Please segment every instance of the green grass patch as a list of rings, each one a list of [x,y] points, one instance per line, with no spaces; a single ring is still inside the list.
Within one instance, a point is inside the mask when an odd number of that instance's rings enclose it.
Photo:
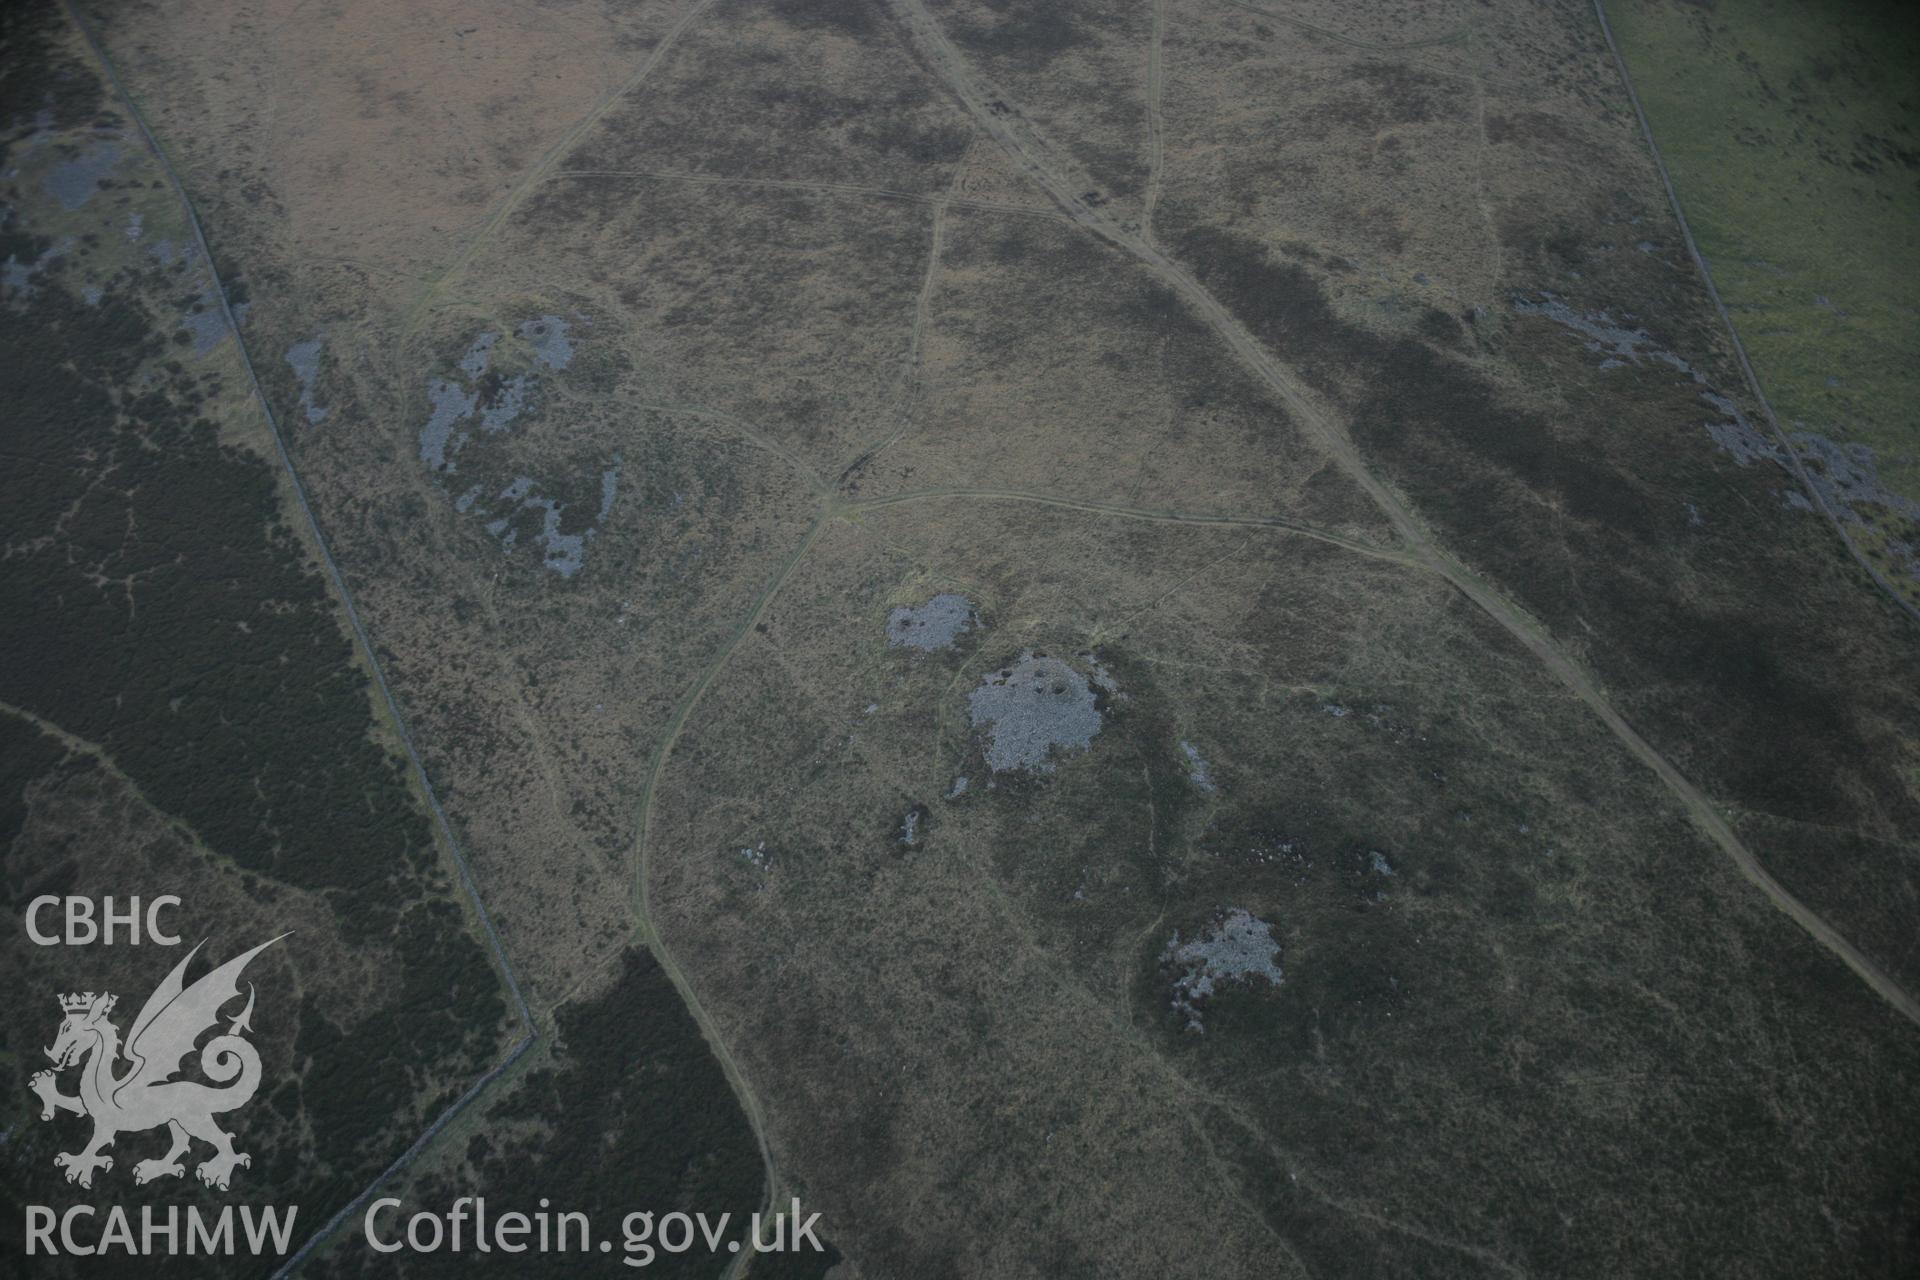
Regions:
[[[1695,236],[1763,383],[1786,425],[1873,447],[1886,485],[1909,498],[1920,498],[1920,233],[1920,22],[1908,8],[1891,4],[1797,4],[1779,0],[1615,0],[1607,12]]]

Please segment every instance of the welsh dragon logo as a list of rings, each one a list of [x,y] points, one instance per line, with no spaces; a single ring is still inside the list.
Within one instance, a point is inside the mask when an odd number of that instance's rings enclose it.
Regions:
[[[249,983],[245,1008],[199,1050],[200,1071],[219,1088],[194,1080],[173,1080],[203,1032],[218,1025],[220,1008],[239,996],[238,978],[248,963],[279,937],[240,954],[186,987],[183,974],[204,942],[182,959],[146,1001],[122,1044],[119,1031],[109,1018],[118,997],[90,992],[59,997],[64,1017],[53,1046],[45,1050],[54,1067],[34,1074],[29,1085],[41,1100],[43,1121],[62,1111],[87,1115],[95,1122],[91,1140],[78,1152],[57,1154],[54,1161],[69,1181],[90,1188],[95,1171],[112,1169],[113,1159],[103,1153],[120,1134],[167,1126],[172,1144],[164,1156],[139,1161],[133,1168],[135,1183],[183,1176],[192,1138],[213,1146],[215,1154],[198,1164],[195,1175],[206,1185],[225,1191],[236,1167],[250,1166],[250,1155],[235,1150],[231,1135],[217,1125],[213,1116],[238,1109],[252,1099],[262,1078],[258,1050],[241,1034],[249,1031],[255,996]],[[58,1093],[57,1073],[80,1066],[78,1095]],[[116,1060],[121,1057],[131,1064],[123,1074],[115,1075]]]

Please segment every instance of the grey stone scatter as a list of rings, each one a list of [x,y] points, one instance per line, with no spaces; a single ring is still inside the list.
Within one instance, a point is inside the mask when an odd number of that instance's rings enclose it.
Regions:
[[[320,358],[324,343],[323,337],[316,337],[291,345],[285,353],[286,362],[293,369],[300,387],[300,401],[308,423],[317,425],[327,417],[329,410],[317,404],[314,398],[314,383],[318,374]]]
[[[483,410],[478,386],[470,386],[486,373],[498,334],[483,332],[471,343],[458,365],[467,380],[430,378],[427,390],[432,411],[420,434],[420,458],[435,471],[455,472],[457,455],[471,437],[467,431],[455,431],[458,424],[472,420],[478,411],[480,428],[492,434],[504,430],[522,411],[528,402],[531,385],[530,375],[520,374],[507,381]]]
[[[460,384],[451,380],[435,378],[428,383],[428,398],[433,407],[428,421],[420,433],[420,459],[435,471],[454,471],[453,456],[468,437],[464,431],[455,436],[454,429],[458,423],[471,418],[476,404],[476,396]]]
[[[544,564],[547,568],[558,573],[564,578],[571,578],[583,565],[587,538],[591,531],[571,535],[560,533],[560,506],[551,500],[543,500],[545,515],[542,531],[535,540],[545,548]]]
[[[1781,460],[1780,450],[1772,441],[1754,430],[1743,421],[1730,421],[1705,424],[1709,435],[1720,448],[1731,455],[1739,465],[1744,466],[1761,459],[1777,461]]]
[[[958,776],[954,780],[944,798],[955,799],[965,794],[969,787],[969,779],[965,776]]]
[[[420,434],[420,459],[437,472],[455,473],[457,456],[473,437],[459,425],[473,421],[484,434],[501,433],[533,406],[539,386],[538,376],[530,371],[514,374],[484,393],[479,381],[488,373],[499,334],[487,330],[476,337],[458,362],[461,378],[430,378],[427,389],[432,411]],[[570,579],[582,568],[587,547],[612,510],[618,495],[623,459],[615,453],[610,466],[600,472],[598,509],[594,524],[575,534],[562,531],[565,502],[540,492],[540,482],[531,476],[518,475],[486,506],[481,501],[484,486],[474,485],[454,500],[455,511],[488,519],[484,527],[508,554],[518,546],[520,529],[515,518],[520,512],[538,511],[540,522],[530,541],[542,551],[542,566]],[[566,337],[568,322],[553,315],[521,323],[517,332],[532,345],[536,360],[550,369],[562,368],[573,358],[574,348]],[[317,338],[312,359],[317,363]]]
[[[1839,443],[1821,434],[1803,429],[1790,435],[1792,449],[1806,469],[1810,481],[1828,508],[1843,522],[1866,523],[1857,508],[1869,504],[1884,508],[1907,520],[1920,519],[1920,503],[1886,487],[1879,476],[1875,452],[1865,443]],[[1711,391],[1703,391],[1700,399],[1721,414],[1724,420],[1705,424],[1710,437],[1742,467],[1764,459],[1792,472],[1792,457],[1769,435],[1754,427],[1731,399]],[[1814,503],[1796,488],[1784,492],[1785,505],[1801,510],[1816,510]]]
[[[30,262],[20,263],[12,253],[0,266],[0,284],[4,284],[6,293],[20,297],[29,297],[38,289],[32,278],[55,259],[70,251],[74,243],[71,237],[64,237]]]
[[[1386,857],[1380,851],[1370,851],[1369,857],[1371,870],[1377,874],[1390,877],[1395,874],[1393,869]]]
[[[476,379],[483,375],[489,367],[491,349],[498,340],[498,334],[491,332],[482,332],[476,338],[462,358],[459,364],[460,369],[470,379]]]
[[[1732,399],[1708,387],[1705,376],[1672,352],[1656,348],[1645,329],[1627,327],[1600,311],[1578,311],[1556,295],[1542,292],[1538,299],[1514,298],[1513,306],[1523,314],[1541,315],[1582,335],[1589,350],[1606,355],[1601,367],[1611,368],[1648,359],[1661,361],[1690,376],[1701,387],[1700,398],[1720,416],[1704,425],[1711,439],[1741,466],[1764,460],[1792,470],[1794,460],[1775,438],[1753,425]],[[1790,436],[1792,453],[1805,465],[1820,496],[1840,520],[1865,522],[1856,508],[1861,504],[1877,504],[1906,519],[1920,518],[1920,503],[1888,489],[1879,478],[1874,450],[1862,443],[1842,444],[1816,432],[1800,429]],[[1816,295],[1816,304],[1832,308],[1831,300]],[[1789,496],[1787,502],[1797,507],[1806,499]]]
[[[1684,373],[1693,374],[1691,366],[1672,352],[1656,347],[1650,334],[1642,328],[1630,328],[1616,321],[1604,311],[1579,311],[1555,294],[1543,291],[1538,299],[1514,298],[1513,307],[1522,314],[1543,316],[1581,335],[1588,350],[1598,353],[1605,352],[1611,359],[1638,364],[1645,358],[1664,362]]]
[[[1192,742],[1183,740],[1179,743],[1189,762],[1189,779],[1195,788],[1205,794],[1216,793],[1217,787],[1212,775],[1210,766]]]
[[[503,551],[511,551],[517,544],[519,530],[514,526],[513,513],[533,509],[542,513],[541,527],[533,536],[532,542],[543,549],[543,565],[569,579],[583,566],[587,545],[597,531],[593,526],[575,535],[561,532],[561,519],[565,504],[537,493],[535,479],[523,475],[516,478],[497,494],[497,501],[508,504],[508,514],[494,519],[484,528],[501,543]],[[487,508],[475,507],[480,490],[476,485],[455,501],[456,510],[463,512],[474,508],[479,515],[489,514]]]
[[[948,648],[977,622],[976,610],[970,601],[958,594],[941,593],[920,606],[900,606],[890,612],[886,625],[889,646],[910,647],[930,651]]]
[[[569,323],[564,317],[548,314],[522,323],[518,328],[517,333],[532,348],[535,359],[549,369],[558,371],[566,368],[574,357],[575,349],[568,336]]]
[[[9,255],[5,262],[0,264],[0,284],[8,294],[25,295],[31,292],[31,278],[39,263],[27,264],[20,263],[15,255]]]
[[[98,192],[100,180],[109,175],[119,162],[120,150],[116,142],[100,138],[77,154],[50,167],[44,177],[45,188],[68,212],[81,208]]]
[[[623,464],[622,456],[615,453],[612,466],[601,473],[601,501],[596,518],[596,525],[603,525],[610,514],[617,496],[618,484]]]
[[[1191,940],[1184,943],[1176,930],[1162,953],[1161,963],[1183,971],[1172,984],[1172,1008],[1187,1018],[1186,1029],[1204,1033],[1202,1017],[1206,1001],[1226,984],[1264,982],[1277,987],[1282,981],[1278,944],[1273,935],[1273,925],[1252,915],[1245,908],[1231,908]]]
[[[229,332],[226,319],[212,290],[209,286],[203,292],[197,302],[197,309],[189,309],[182,319],[191,336],[195,355],[205,355],[219,345]]]
[[[1920,519],[1920,503],[1887,489],[1879,478],[1875,452],[1863,443],[1841,444],[1814,432],[1798,431],[1791,438],[1795,448],[1807,465],[1813,484],[1830,507],[1846,519],[1858,521],[1862,518],[1853,509],[1857,504],[1868,504],[1882,506],[1907,519]]]
[[[530,403],[531,392],[536,383],[530,374],[516,374],[502,384],[493,400],[481,411],[479,423],[482,429],[489,433],[497,433],[505,430]]]
[[[1731,455],[1740,466],[1745,466],[1756,460],[1784,461],[1783,453],[1772,439],[1754,427],[1734,401],[1713,391],[1701,392],[1701,400],[1719,413],[1723,421],[1705,424],[1709,435],[1719,447]]]
[[[910,847],[918,845],[921,834],[923,821],[926,815],[924,807],[917,805],[903,816],[900,828],[899,842]]]
[[[1103,724],[1089,677],[1061,659],[1026,652],[1013,664],[990,672],[968,698],[972,726],[987,731],[986,760],[995,773],[1019,769],[1051,773],[1056,766],[1050,757],[1057,747],[1065,754],[1086,749]]]
[[[436,470],[455,471],[454,459],[470,438],[468,432],[455,432],[457,424],[475,419],[482,432],[502,433],[534,405],[540,381],[535,373],[522,372],[505,379],[484,398],[479,382],[491,366],[491,354],[501,335],[487,330],[477,335],[458,363],[463,379],[430,379],[427,394],[434,409],[421,432],[421,459]],[[559,368],[571,361],[573,348],[565,337],[565,321],[553,316],[520,325],[521,332],[539,338],[534,344],[535,359],[550,368]]]
[[[1913,580],[1920,581],[1920,548],[1910,541],[1899,539],[1889,539],[1886,545],[1888,553]]]

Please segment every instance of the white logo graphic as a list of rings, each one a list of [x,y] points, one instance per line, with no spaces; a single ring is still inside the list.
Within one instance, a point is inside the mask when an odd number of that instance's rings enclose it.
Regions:
[[[134,1021],[123,1047],[118,1029],[109,1019],[118,997],[90,992],[59,997],[64,1018],[53,1046],[45,1050],[55,1067],[34,1074],[29,1085],[43,1102],[42,1120],[51,1120],[59,1110],[88,1116],[95,1122],[92,1138],[81,1151],[54,1156],[69,1181],[90,1188],[95,1170],[111,1170],[114,1160],[102,1153],[120,1134],[167,1126],[172,1145],[162,1158],[140,1160],[134,1167],[134,1180],[141,1185],[161,1176],[182,1177],[191,1138],[213,1145],[216,1154],[197,1165],[196,1174],[204,1184],[225,1191],[236,1166],[250,1166],[250,1155],[238,1151],[212,1117],[244,1106],[255,1094],[262,1076],[258,1052],[240,1033],[249,1031],[255,996],[250,983],[244,1010],[200,1049],[199,1068],[218,1088],[193,1080],[172,1080],[204,1031],[218,1024],[220,1007],[239,996],[238,979],[245,966],[278,937],[241,954],[185,987],[183,973],[204,942],[193,949],[154,991]],[[79,1094],[70,1097],[57,1092],[57,1073],[80,1066]],[[120,1055],[133,1065],[117,1078],[112,1068]]]

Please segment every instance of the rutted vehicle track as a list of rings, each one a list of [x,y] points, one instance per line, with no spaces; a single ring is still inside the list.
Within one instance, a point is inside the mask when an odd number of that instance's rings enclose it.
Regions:
[[[1538,623],[1436,544],[1409,508],[1378,478],[1335,420],[1204,286],[1145,237],[1090,206],[1049,166],[1045,144],[1025,134],[1023,124],[986,108],[992,96],[980,85],[920,0],[892,0],[932,67],[976,123],[1048,193],[1065,217],[1145,264],[1169,287],[1189,301],[1223,342],[1282,397],[1340,466],[1384,512],[1398,536],[1400,547],[1376,546],[1275,517],[1215,516],[1106,505],[1024,491],[977,489],[931,490],[860,502],[834,502],[803,461],[766,439],[754,441],[796,467],[821,500],[818,517],[746,612],[735,632],[685,692],[655,747],[638,815],[632,906],[640,930],[707,1039],[741,1102],[765,1160],[770,1201],[780,1194],[762,1109],[688,982],[655,931],[648,901],[646,831],[653,792],[680,732],[703,695],[830,520],[869,509],[926,499],[1033,502],[1075,510],[1181,524],[1264,528],[1317,538],[1365,555],[1437,573],[1473,601],[1548,667],[1669,790],[1752,883],[1908,1019],[1920,1024],[1920,1003],[1819,916],[1780,886],[1745,847],[1713,804],[1620,716],[1590,674],[1560,648]],[[555,169],[579,138],[662,60],[677,37],[711,4],[692,5],[625,84],[567,132],[519,183],[410,313],[417,321],[441,286],[471,261],[477,248],[538,182],[592,174]],[[634,173],[623,175],[807,189],[1034,216],[1035,210],[951,198],[940,199],[841,184],[705,178],[699,175]],[[536,1030],[410,1147],[388,1176],[427,1146],[450,1117],[504,1073],[533,1041]],[[462,862],[460,874],[483,921],[486,915]],[[401,715],[382,679],[379,690],[397,723]],[[508,963],[489,926],[488,938],[503,969]],[[300,480],[283,448],[282,459],[297,492]],[[722,414],[685,405],[673,408],[726,420]],[[177,197],[191,211],[187,195],[168,167]],[[97,43],[94,50],[118,90],[120,86]],[[924,324],[927,299],[924,284],[917,318]],[[346,591],[329,559],[328,567],[343,598]],[[371,660],[373,646],[358,634]]]
[[[1592,677],[1546,633],[1544,628],[1433,541],[1409,507],[1372,472],[1346,433],[1230,312],[1183,267],[1143,238],[1086,202],[1048,163],[1045,146],[1011,113],[994,112],[988,104],[997,97],[983,88],[921,0],[890,0],[922,53],[978,127],[989,133],[1076,224],[1137,259],[1192,305],[1213,331],[1289,406],[1344,473],[1376,503],[1410,553],[1421,565],[1445,578],[1527,648],[1600,718],[1632,755],[1654,772],[1702,830],[1732,861],[1746,879],[1907,1019],[1920,1026],[1920,1001],[1771,876],[1704,795],[1619,715]]]
[[[462,894],[470,908],[524,1031],[506,1054],[438,1115],[405,1151],[312,1235],[275,1272],[276,1277],[293,1273],[379,1186],[405,1167],[495,1082],[509,1077],[541,1038],[541,1032],[482,899],[463,850],[442,807],[354,601],[318,521],[241,332],[197,212],[179,176],[94,31],[71,0],[65,0],[64,10],[154,157],[184,215],[213,286],[212,295],[235,346],[311,541],[379,695],[377,705],[388,716],[456,871]]]
[[[718,0],[694,0],[667,31],[658,39],[636,71],[604,97],[592,110],[570,127],[514,185],[448,265],[428,283],[406,314],[405,329],[410,333],[417,329],[445,285],[456,277],[469,265],[478,251],[584,135],[651,75],[686,33]]]

